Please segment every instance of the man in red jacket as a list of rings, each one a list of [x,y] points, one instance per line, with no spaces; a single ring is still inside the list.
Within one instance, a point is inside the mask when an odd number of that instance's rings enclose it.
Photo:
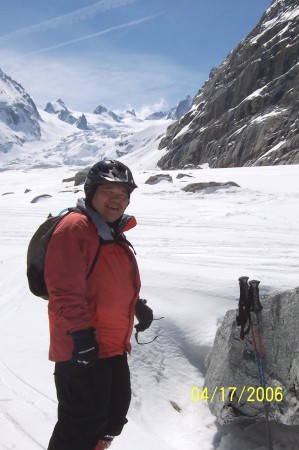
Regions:
[[[84,185],[85,199],[78,199],[77,210],[69,214],[59,223],[49,243],[45,266],[45,279],[49,295],[49,308],[50,342],[49,359],[55,362],[55,379],[58,401],[58,418],[47,450],[102,450],[108,448],[114,436],[119,435],[127,421],[126,416],[131,398],[130,375],[126,356],[131,349],[130,340],[136,315],[139,322],[135,327],[137,331],[143,331],[150,326],[153,319],[153,312],[139,297],[140,281],[137,263],[130,245],[123,233],[136,225],[136,218],[124,214],[132,193],[136,186],[130,169],[120,162],[114,160],[97,162],[89,171]]]

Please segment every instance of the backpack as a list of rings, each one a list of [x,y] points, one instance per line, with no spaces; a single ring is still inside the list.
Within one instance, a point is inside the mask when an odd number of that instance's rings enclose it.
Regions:
[[[32,237],[29,243],[27,253],[27,277],[30,291],[36,296],[40,297],[48,301],[49,296],[44,277],[44,269],[47,250],[50,240],[56,228],[63,218],[71,212],[82,212],[76,208],[67,208],[67,214],[60,214],[56,216],[49,215],[47,219],[40,225]],[[89,270],[86,279],[91,275],[98,257],[100,249],[100,241],[95,257]]]

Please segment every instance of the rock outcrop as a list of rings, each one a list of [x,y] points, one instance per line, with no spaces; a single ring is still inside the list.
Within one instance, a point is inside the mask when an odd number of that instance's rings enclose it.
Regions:
[[[178,121],[170,125],[165,136],[160,143],[160,149],[167,147],[168,152],[160,159],[158,166],[164,169],[194,167],[207,163],[212,167],[229,167],[259,165],[290,164],[299,164],[299,121],[298,117],[299,75],[299,6],[297,0],[274,0],[253,30],[227,57],[217,70],[213,69],[208,80],[195,98],[190,111]]]
[[[237,311],[228,311],[220,327],[217,332],[213,348],[206,359],[207,371],[205,379],[205,386],[211,395],[216,387],[218,388],[213,400],[209,402],[209,408],[220,424],[229,424],[235,422],[247,420],[260,420],[264,418],[263,392],[256,389],[260,386],[251,335],[247,334],[243,342],[240,338],[240,329],[237,325],[236,320]],[[265,398],[268,398],[269,414],[270,419],[286,425],[299,425],[299,286],[298,288],[274,295],[264,297],[261,301],[263,307],[262,311],[264,362],[264,366],[266,382],[266,391]],[[237,388],[233,396],[232,388]],[[252,313],[253,321],[256,314]]]
[[[68,109],[64,102],[60,99],[59,99],[55,102],[48,102],[44,110],[50,114],[51,114],[55,115],[61,120],[72,125],[76,123],[78,120]]]
[[[88,125],[86,117],[83,113],[79,118],[76,123],[77,128],[81,129],[82,130],[88,130]]]
[[[167,174],[155,174],[157,175],[150,176],[145,182],[145,184],[148,184],[153,185],[158,183],[162,181],[173,182],[171,175]]]
[[[240,187],[237,183],[229,181],[227,182],[211,182],[193,183],[186,185],[182,190],[186,192],[192,192],[194,193],[199,191],[214,192],[220,189],[226,189],[232,187]]]
[[[79,171],[75,174],[74,181],[74,186],[78,186],[85,183],[86,177],[88,172],[90,168],[91,167],[87,167]]]

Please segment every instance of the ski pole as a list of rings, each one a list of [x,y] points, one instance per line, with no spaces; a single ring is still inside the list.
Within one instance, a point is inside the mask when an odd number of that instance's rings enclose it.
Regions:
[[[258,370],[259,378],[260,383],[265,393],[266,385],[265,375],[264,368],[264,355],[262,341],[262,325],[261,316],[262,306],[259,299],[259,280],[250,280],[249,283],[249,302],[251,305],[251,310],[255,313],[256,317],[257,327],[257,339],[256,341],[254,326],[252,322],[250,328],[251,328],[252,340]],[[269,419],[268,412],[268,406],[267,401],[263,400],[266,423],[267,441],[267,446],[268,450],[273,450],[272,438]]]
[[[250,305],[249,300],[248,283],[249,277],[245,276],[242,276],[238,279],[240,288],[239,309],[239,313],[236,319],[237,321],[237,325],[242,327],[241,328],[240,337],[244,341],[244,337],[248,332],[250,328]],[[245,329],[246,324],[249,319],[249,324],[246,330]]]
[[[262,310],[262,306],[260,301],[259,298],[259,287],[260,281],[256,280],[250,280],[249,283],[249,296],[251,300],[251,310],[257,314]]]

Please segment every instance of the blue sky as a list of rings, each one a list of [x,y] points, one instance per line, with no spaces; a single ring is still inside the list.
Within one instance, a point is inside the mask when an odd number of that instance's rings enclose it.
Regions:
[[[10,0],[1,4],[0,11],[0,68],[23,85],[39,107],[44,108],[47,102],[61,98],[71,110],[91,112],[100,104],[117,111],[133,108],[142,114],[175,106],[179,100],[189,95],[194,96],[208,77],[212,67],[219,66],[228,54],[254,27],[270,4],[270,0],[68,0]]]

